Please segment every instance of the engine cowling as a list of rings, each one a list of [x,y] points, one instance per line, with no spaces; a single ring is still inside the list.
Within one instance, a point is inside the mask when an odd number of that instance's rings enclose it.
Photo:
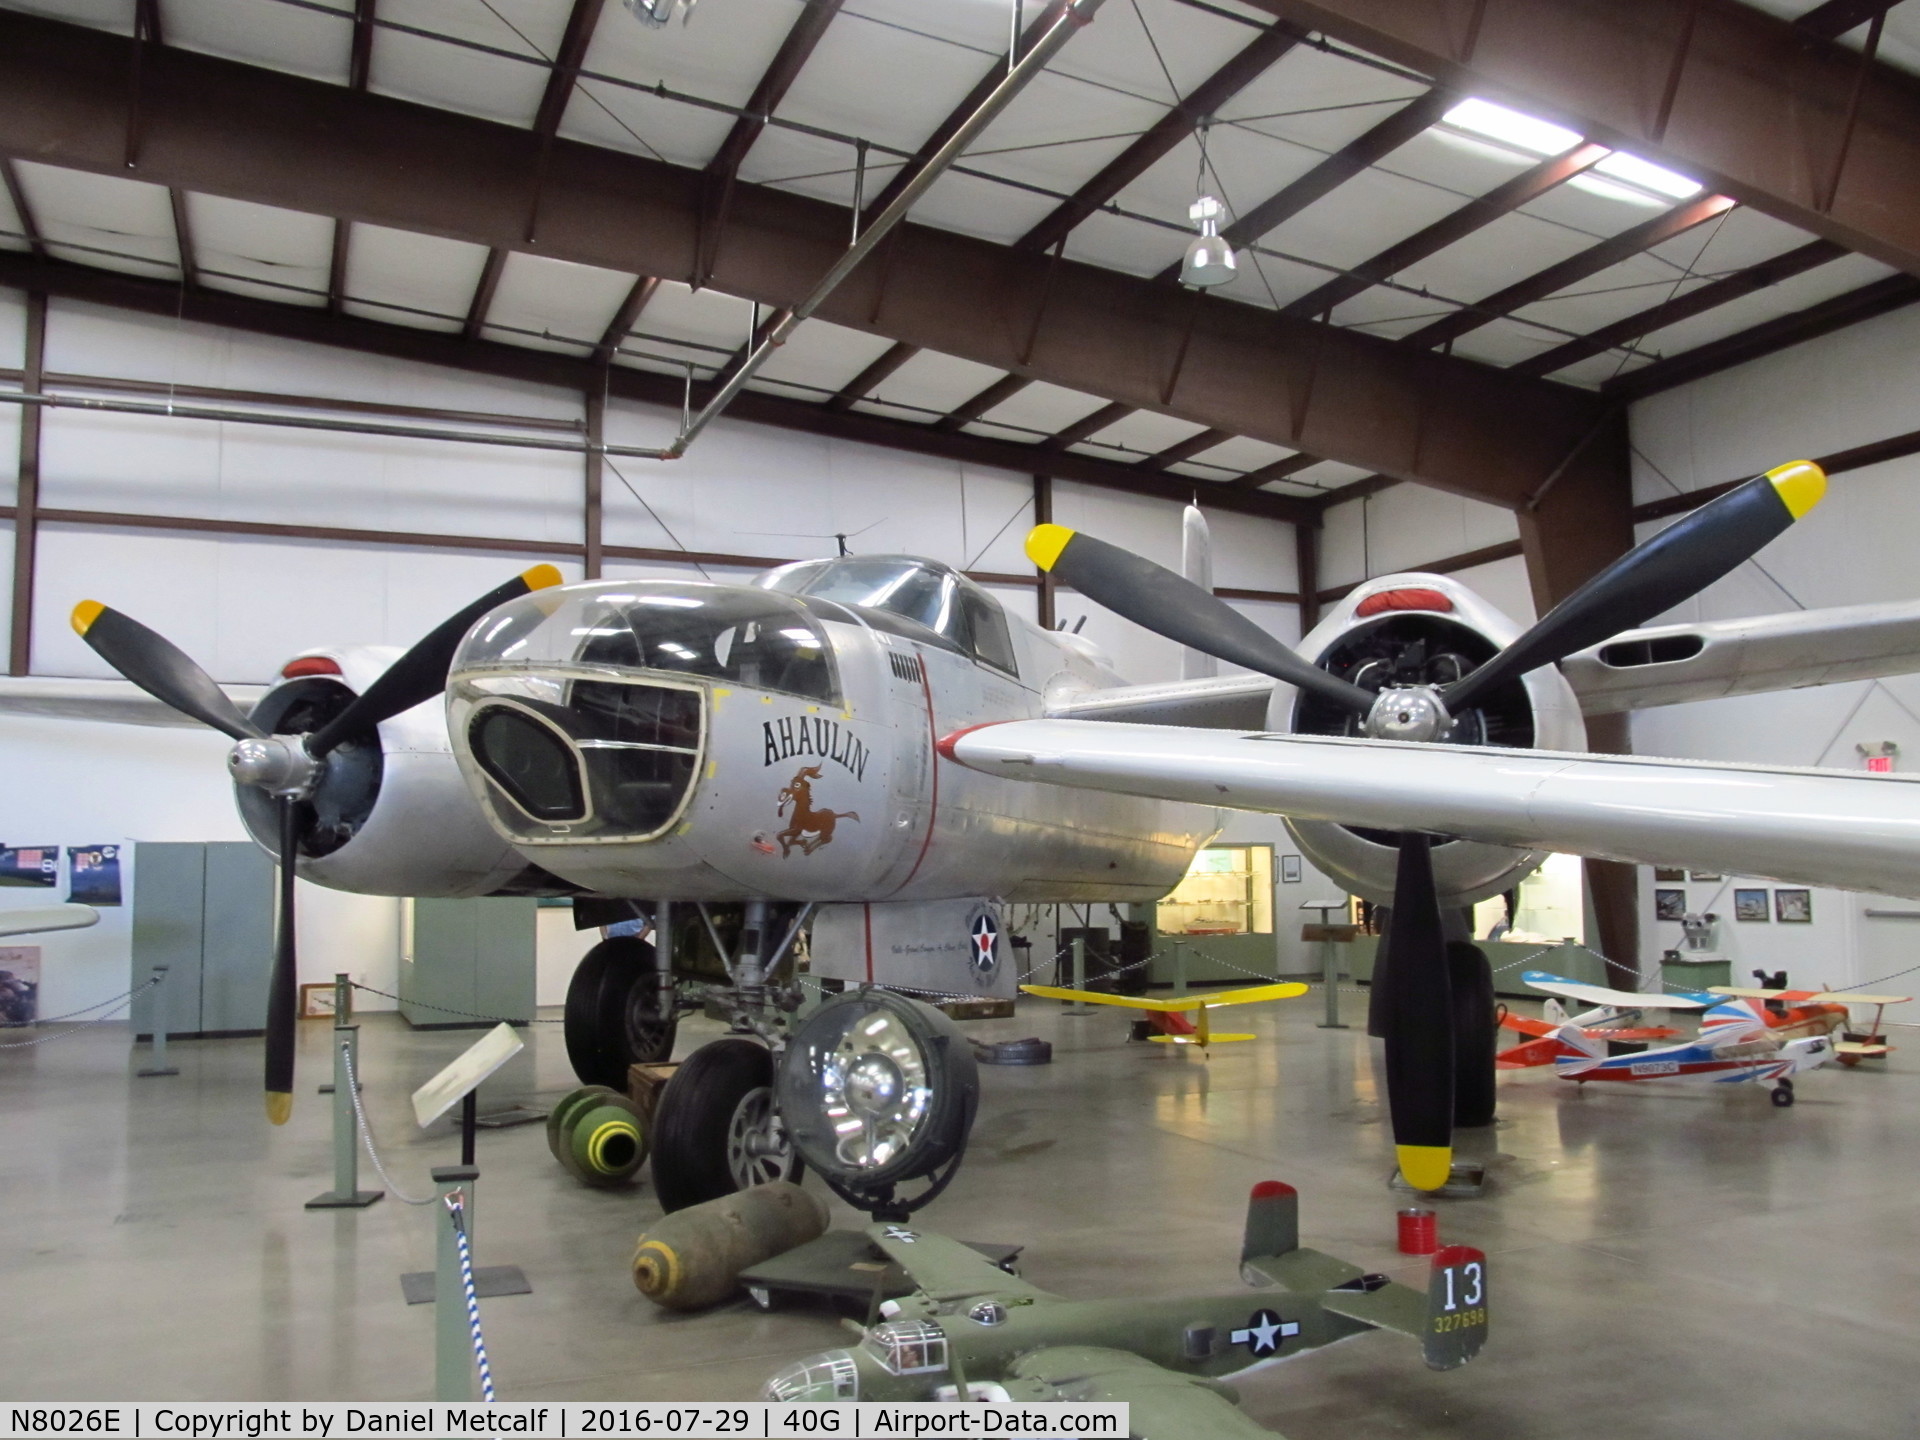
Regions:
[[[575,888],[532,865],[489,825],[453,756],[443,702],[436,698],[383,722],[374,733],[349,738],[326,757],[324,775],[311,797],[299,803],[299,875],[332,889],[379,895],[455,898],[488,895],[570,894]],[[343,709],[402,653],[398,647],[360,646],[308,650],[291,659],[250,717],[272,734],[311,733]],[[254,785],[235,784],[236,804],[252,837],[271,852],[277,849],[277,801]]]
[[[1299,645],[1300,653],[1336,674],[1372,690],[1387,684],[1442,685],[1480,664],[1520,635],[1521,626],[1450,576],[1399,573],[1367,581],[1341,600]],[[1577,699],[1557,668],[1547,665],[1501,687],[1454,720],[1454,730],[1440,743],[1582,751],[1587,743]],[[1392,836],[1359,828],[1288,819],[1287,827],[1304,854],[1321,870],[1367,900],[1391,905],[1399,850]],[[1467,906],[1510,889],[1542,863],[1545,854],[1453,839],[1437,840],[1431,851],[1437,887],[1444,905]],[[1342,736],[1359,734],[1357,716],[1281,684],[1271,700],[1267,726],[1285,732]]]

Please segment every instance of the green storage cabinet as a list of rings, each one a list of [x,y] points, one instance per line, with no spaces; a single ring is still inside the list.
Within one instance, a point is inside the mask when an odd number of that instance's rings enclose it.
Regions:
[[[163,996],[168,1034],[193,1038],[263,1034],[273,954],[275,865],[262,849],[249,842],[144,842],[135,847],[130,984],[144,985],[156,963],[169,966]],[[156,991],[147,990],[136,996],[130,1014],[135,1036],[150,1036],[154,1027]]]
[[[1731,960],[1723,955],[1690,957],[1681,952],[1671,958],[1663,957],[1661,968],[1662,986],[1671,990],[1705,991],[1715,986],[1731,986]]]
[[[404,903],[405,936],[399,971],[400,1014],[416,1028],[484,1027],[502,1020],[530,1024],[535,1012],[537,899],[521,897],[469,899],[416,899]]]

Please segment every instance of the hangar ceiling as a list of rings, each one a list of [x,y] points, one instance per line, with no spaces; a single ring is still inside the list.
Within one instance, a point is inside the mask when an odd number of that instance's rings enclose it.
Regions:
[[[1092,22],[916,209],[909,225],[752,382],[742,416],[840,433],[1299,519],[1361,488],[1412,478],[1522,508],[1583,454],[1623,400],[1917,298],[1902,233],[1850,177],[1884,172],[1920,59],[1920,13],[1861,0],[1766,5],[1384,0],[1108,0]],[[459,363],[588,383],[601,366],[618,392],[674,400],[684,373],[707,386],[741,364],[752,336],[830,264],[859,210],[871,217],[1006,70],[1011,7],[993,0],[706,0],[688,20],[653,29],[608,0],[17,0],[0,10],[0,281]],[[1702,100],[1740,98],[1715,78],[1747,40],[1808,68],[1795,137],[1821,154],[1732,154]],[[1202,297],[1173,284],[1198,189],[1219,194],[1243,262],[1235,281]],[[1624,25],[1634,104],[1594,86]],[[1550,46],[1552,25],[1589,26],[1595,55]],[[1064,7],[1031,0],[1023,18],[1029,43]]]

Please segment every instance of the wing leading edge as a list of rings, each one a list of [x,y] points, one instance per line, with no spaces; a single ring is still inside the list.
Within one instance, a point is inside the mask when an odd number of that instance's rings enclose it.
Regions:
[[[1705,868],[1796,883],[1901,895],[1920,893],[1920,778],[1612,756],[1026,719],[961,731],[940,742],[943,755],[983,772],[1043,783],[1288,815],[1293,818],[1460,837],[1516,848],[1558,851],[1635,863]]]

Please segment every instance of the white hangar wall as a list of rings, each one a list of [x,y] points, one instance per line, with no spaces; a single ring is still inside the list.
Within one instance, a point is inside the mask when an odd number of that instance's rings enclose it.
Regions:
[[[1824,455],[1914,431],[1920,403],[1920,310],[1905,309],[1637,402],[1631,410],[1636,504],[1748,475],[1791,459]],[[1730,618],[1800,609],[1920,598],[1920,456],[1833,475],[1825,501],[1757,558],[1667,617],[1674,620]],[[1633,717],[1634,750],[1649,755],[1854,768],[1863,764],[1856,745],[1889,740],[1900,747],[1897,771],[1920,767],[1920,676],[1650,709]],[[1882,897],[1815,890],[1811,925],[1732,921],[1734,884],[1687,883],[1689,906],[1718,912],[1737,978],[1754,968],[1787,969],[1795,985],[1872,982],[1915,965],[1920,920],[1869,916],[1870,909],[1920,913],[1920,906]],[[1649,953],[1678,944],[1678,924],[1652,920],[1652,882],[1642,879]],[[1890,983],[1893,993],[1911,993],[1913,975]],[[1642,540],[1669,521],[1640,526]]]
[[[43,413],[40,503],[44,508],[568,543],[581,536],[582,460],[577,453],[58,409]],[[32,632],[32,673],[77,678],[112,674],[68,626],[74,603],[96,597],[162,631],[225,682],[265,682],[294,651],[322,642],[409,643],[453,610],[525,565],[552,558],[569,580],[581,578],[579,562],[547,555],[41,523]],[[833,532],[847,532],[856,551],[914,551],[983,573],[1032,574],[1020,547],[1033,519],[1031,477],[722,419],[676,464],[611,457],[603,480],[606,544],[795,559],[834,553]],[[579,394],[58,300],[49,305],[44,364],[49,372],[578,422]],[[212,734],[0,717],[0,845],[243,839],[223,769],[224,741]],[[302,888],[302,980],[323,980],[342,969],[383,990],[395,988],[399,923],[397,902]],[[126,910],[89,931],[38,938],[46,959],[42,1013],[62,1013],[120,993],[129,971]],[[1178,566],[1181,526],[1175,505],[1057,481],[1054,517]],[[1294,531],[1286,524],[1225,512],[1215,517],[1216,584],[1289,593],[1296,587]],[[1142,681],[1177,677],[1177,649],[1065,591],[1058,612],[1106,647],[1123,673]],[[609,444],[663,445],[679,418],[668,410],[616,401],[606,411]],[[606,575],[744,580],[750,569],[609,558]],[[0,369],[17,376],[25,351],[25,297],[0,289]],[[0,405],[0,503],[12,505],[17,485],[19,406]],[[1234,603],[1283,640],[1299,638],[1297,606],[1253,601]],[[542,969],[542,1000],[558,1000],[572,946],[558,934]],[[1232,833],[1291,850],[1276,819],[1245,817]],[[1011,612],[1033,617],[1038,594],[1032,586],[989,584]],[[0,525],[0,613],[11,597],[12,525]],[[48,891],[0,890],[0,907],[43,903]]]

